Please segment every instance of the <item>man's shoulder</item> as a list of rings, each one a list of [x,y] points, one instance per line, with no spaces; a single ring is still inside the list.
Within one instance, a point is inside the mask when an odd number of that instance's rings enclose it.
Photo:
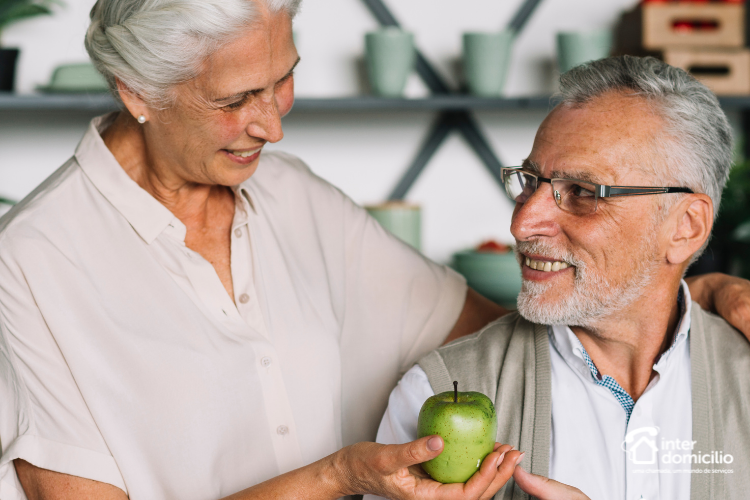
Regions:
[[[454,352],[482,350],[487,345],[501,345],[505,342],[509,341],[516,331],[525,331],[529,330],[533,331],[534,324],[525,319],[515,310],[490,323],[474,334],[468,335],[455,340],[437,349],[437,351],[444,355],[449,355]]]
[[[716,315],[701,309],[697,303],[692,303],[691,335],[700,335],[710,358],[709,361],[717,361],[733,366],[732,371],[743,370],[750,372],[750,343],[746,337],[724,319]]]
[[[486,326],[478,332],[456,340],[431,352],[419,360],[419,364],[427,374],[436,392],[449,389],[448,375],[466,380],[476,390],[489,394],[487,391],[496,386],[496,380],[507,364],[512,364],[518,371],[531,358],[527,355],[535,350],[535,333],[539,326],[530,322],[515,312],[504,316]]]

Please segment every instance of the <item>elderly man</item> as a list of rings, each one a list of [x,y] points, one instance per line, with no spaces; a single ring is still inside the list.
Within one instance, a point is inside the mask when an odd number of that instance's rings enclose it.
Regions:
[[[526,452],[522,467],[516,467],[514,478],[495,498],[526,498],[526,493],[541,499],[706,499],[747,498],[750,479],[750,344],[721,319],[699,309],[682,278],[688,266],[705,249],[731,163],[731,129],[712,92],[688,75],[653,58],[624,57],[597,61],[572,70],[561,78],[561,102],[539,128],[530,156],[521,167],[504,169],[505,188],[516,203],[511,227],[523,276],[518,313],[502,318],[480,332],[430,353],[405,375],[392,394],[377,440],[384,443],[407,442],[416,437],[417,415],[426,397],[451,389],[451,380],[459,380],[463,389],[483,392],[496,402],[499,440]]]

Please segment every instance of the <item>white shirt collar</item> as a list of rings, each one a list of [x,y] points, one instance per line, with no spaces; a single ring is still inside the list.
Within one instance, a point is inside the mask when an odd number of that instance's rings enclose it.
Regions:
[[[144,241],[150,245],[166,228],[172,228],[183,241],[186,230],[183,224],[164,206],[128,176],[104,143],[100,135],[116,118],[117,112],[93,118],[75,153],[76,159],[82,170],[98,190],[126,219]],[[238,206],[241,210],[236,212],[233,227],[246,223],[249,209],[255,212],[255,206],[246,187],[241,185],[232,187]]]
[[[585,378],[589,379],[590,370],[584,358],[585,349],[573,331],[567,325],[552,325],[548,328],[553,345],[569,366],[579,371]],[[682,298],[680,306],[682,310],[682,314],[678,324],[675,336],[671,346],[663,353],[654,365],[655,370],[664,370],[676,346],[687,341],[691,320],[691,298],[688,286],[685,281],[681,279]]]

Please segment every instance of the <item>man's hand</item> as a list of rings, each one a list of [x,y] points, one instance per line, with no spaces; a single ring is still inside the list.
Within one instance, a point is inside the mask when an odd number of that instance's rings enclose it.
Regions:
[[[705,310],[715,312],[740,331],[750,340],[750,281],[740,278],[719,273],[711,273],[686,279],[692,298]]]
[[[531,496],[541,500],[591,500],[578,489],[538,475],[531,474],[520,467],[516,467],[513,476],[518,486],[525,492]]]
[[[489,500],[510,478],[523,453],[513,450],[510,445],[495,444],[495,450],[485,458],[479,470],[466,483],[444,484],[434,481],[424,472],[419,464],[437,456],[443,451],[443,440],[438,436],[430,436],[402,445],[382,445],[374,443],[359,443],[343,449],[337,468],[347,476],[350,494],[369,493],[395,500],[464,500]]]

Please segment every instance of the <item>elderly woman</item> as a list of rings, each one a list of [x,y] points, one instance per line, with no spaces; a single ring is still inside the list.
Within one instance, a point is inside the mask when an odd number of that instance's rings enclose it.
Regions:
[[[93,8],[85,47],[125,109],[93,121],[72,158],[0,222],[0,499],[298,498],[327,499],[367,492],[390,498],[490,498],[509,478],[521,453],[499,444],[468,484],[441,485],[426,478],[416,464],[439,455],[443,442],[431,436],[400,447],[357,442],[373,438],[389,392],[400,374],[422,354],[451,339],[476,330],[505,312],[468,289],[459,275],[429,261],[383,231],[361,208],[290,155],[263,153],[264,144],[282,139],[281,118],[293,105],[293,70],[299,59],[292,40],[291,22],[300,0],[99,0]],[[693,285],[709,307],[719,286],[732,278],[711,276]],[[722,301],[741,318],[745,282],[734,281],[741,291]]]

